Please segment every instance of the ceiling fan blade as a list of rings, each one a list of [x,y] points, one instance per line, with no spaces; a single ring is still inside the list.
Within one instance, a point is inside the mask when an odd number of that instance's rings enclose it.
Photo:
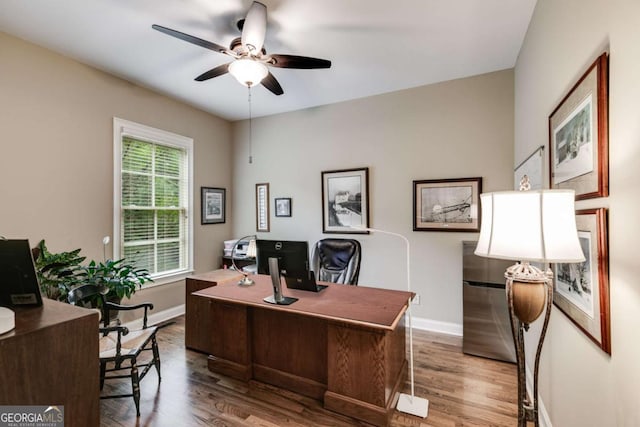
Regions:
[[[156,30],[184,41],[206,48],[215,51],[222,53],[228,53],[228,49],[222,46],[215,43],[211,42],[183,33],[182,32],[158,25],[154,24],[153,23],[152,28]]]
[[[202,74],[195,78],[196,81],[204,81],[224,74],[228,73],[229,64],[228,63],[216,67]]]
[[[284,93],[282,88],[279,83],[273,75],[269,72],[267,76],[261,81],[261,84],[270,91],[276,95],[281,95]]]
[[[241,39],[242,44],[249,52],[258,53],[261,51],[264,43],[266,32],[266,28],[267,10],[265,5],[257,1],[254,1],[251,6],[244,21]]]
[[[272,66],[282,68],[307,69],[331,68],[331,61],[323,59],[300,56],[293,55],[271,54],[269,64]]]

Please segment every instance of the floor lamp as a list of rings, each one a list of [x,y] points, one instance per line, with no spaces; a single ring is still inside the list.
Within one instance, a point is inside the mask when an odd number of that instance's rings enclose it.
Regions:
[[[553,297],[553,275],[550,269],[544,272],[529,262],[552,263],[571,263],[585,261],[579,241],[576,227],[574,202],[575,194],[573,190],[537,190],[533,191],[508,191],[481,194],[482,219],[481,234],[474,254],[485,257],[521,261],[506,270],[506,293],[517,361],[518,393],[518,427],[525,427],[528,420],[539,426],[538,405],[538,380],[539,360],[549,320]],[[526,364],[524,348],[524,332],[545,311],[542,330],[537,345],[534,364],[533,402],[526,395]],[[527,190],[525,181],[520,190]]]
[[[413,344],[412,319],[411,300],[407,310],[409,322],[410,360],[410,377],[411,393],[410,395],[403,393],[400,394],[396,407],[399,411],[424,418],[428,415],[429,400],[415,396],[414,375]],[[407,290],[411,293],[410,266],[410,244],[407,238],[401,234],[377,229],[357,226],[352,226],[354,229],[373,232],[395,236],[402,239],[406,245]]]

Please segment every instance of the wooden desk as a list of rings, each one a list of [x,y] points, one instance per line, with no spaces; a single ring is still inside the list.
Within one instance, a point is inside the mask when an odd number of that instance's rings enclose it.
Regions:
[[[99,426],[99,402],[98,313],[53,300],[43,299],[43,307],[16,308],[16,325],[15,329],[0,336],[0,405],[64,405],[65,426]]]
[[[261,300],[272,293],[270,276],[254,275],[256,285],[243,288],[227,283],[195,292],[194,296],[210,302],[211,332],[209,370],[243,380],[255,379],[323,400],[325,408],[380,426],[388,424],[406,375],[404,313],[413,294],[409,292],[331,284],[320,293],[283,289],[283,295],[299,298],[293,305],[276,307]]]
[[[235,283],[242,277],[242,274],[236,271],[227,269],[221,269],[207,273],[187,278],[185,286],[185,346],[190,349],[208,354],[211,354],[211,335],[210,330],[212,327],[211,318],[209,314],[211,302],[210,300],[197,297],[191,294],[197,291],[228,282]]]

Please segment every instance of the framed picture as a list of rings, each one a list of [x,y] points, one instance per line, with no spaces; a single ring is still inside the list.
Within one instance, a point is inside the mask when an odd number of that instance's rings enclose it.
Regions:
[[[594,62],[571,90],[549,116],[549,136],[550,188],[571,189],[576,191],[576,200],[608,196],[608,73],[608,56],[605,52]]]
[[[275,198],[275,217],[291,217],[291,198]]]
[[[611,355],[610,331],[609,286],[608,261],[607,210],[603,208],[576,211],[576,221],[579,239],[585,258],[585,262],[567,264],[559,263],[554,265],[554,304],[593,341],[607,353]]]
[[[413,195],[414,208],[413,231],[451,231],[478,232],[480,228],[479,196],[482,190],[482,177],[469,178],[426,180],[413,181],[414,190]]]
[[[369,234],[367,230],[357,230],[352,227],[369,228],[369,223],[368,168],[327,171],[322,172],[322,181],[323,233],[352,233]]]
[[[226,189],[222,188],[201,187],[201,224],[208,224],[225,223],[226,217],[225,211],[226,209]]]
[[[514,190],[520,190],[520,186],[523,178],[526,178],[530,186],[529,190],[538,190],[543,189],[543,170],[544,146],[540,146],[514,169]]]
[[[269,183],[257,183],[256,186],[256,227],[257,231],[268,232],[270,231],[269,222]]]

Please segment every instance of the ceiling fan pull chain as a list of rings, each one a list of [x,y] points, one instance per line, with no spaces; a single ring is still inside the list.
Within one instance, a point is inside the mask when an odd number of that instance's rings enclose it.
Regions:
[[[252,164],[252,119],[251,98],[251,85],[249,85],[248,88],[248,92],[249,114],[249,164]]]

